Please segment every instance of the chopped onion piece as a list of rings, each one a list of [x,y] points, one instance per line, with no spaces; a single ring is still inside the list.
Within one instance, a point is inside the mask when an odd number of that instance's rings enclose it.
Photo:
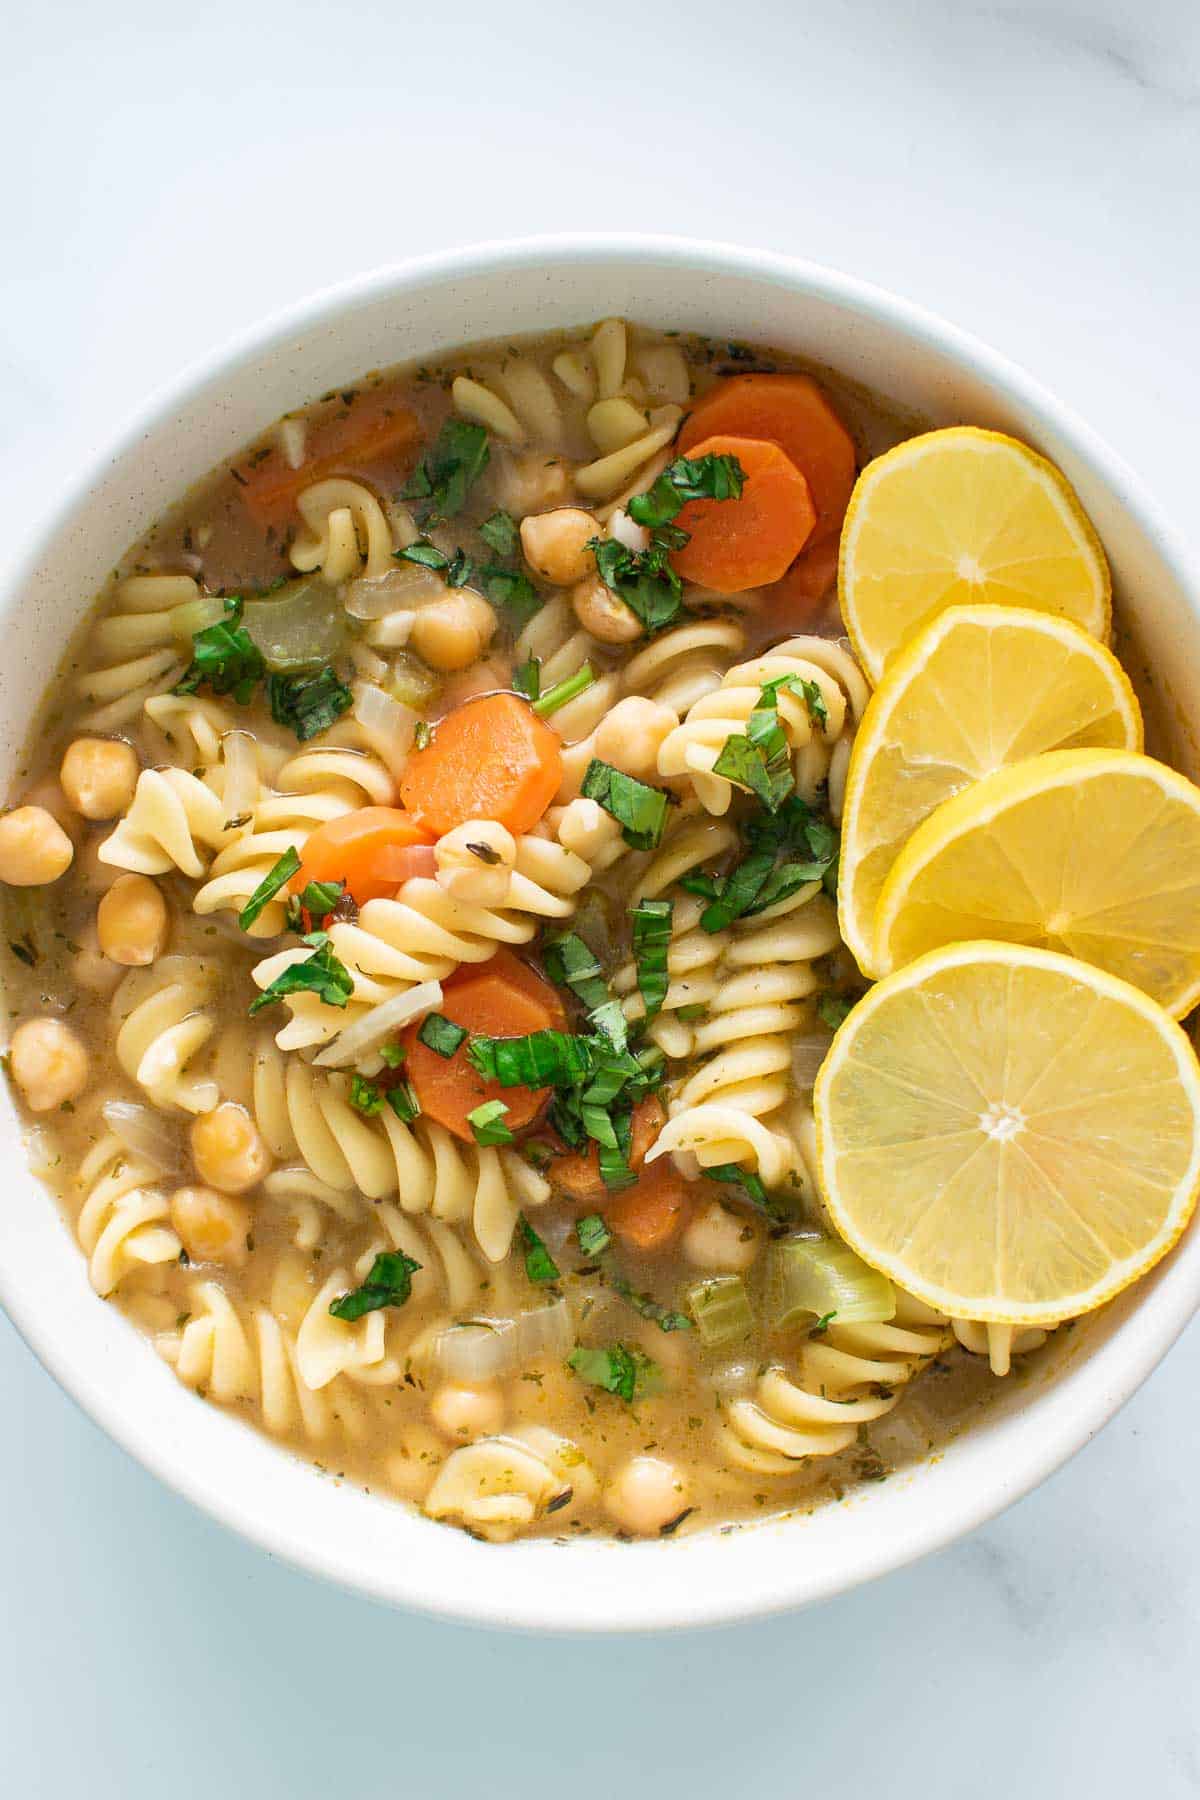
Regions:
[[[829,1032],[816,1031],[795,1037],[792,1043],[792,1060],[793,1074],[797,1087],[803,1090],[811,1090],[832,1042],[832,1036]]]
[[[643,552],[649,547],[650,535],[647,529],[634,521],[624,507],[619,507],[611,516],[608,522],[609,536],[619,542],[630,551]]]
[[[150,1162],[163,1171],[173,1173],[182,1172],[186,1165],[183,1143],[179,1129],[155,1109],[135,1102],[116,1100],[105,1103],[102,1108],[103,1117],[110,1130],[131,1153]]]
[[[354,715],[370,746],[380,757],[395,778],[402,772],[413,743],[418,716],[416,712],[374,684],[366,681],[358,681],[353,685]]]
[[[417,616],[414,611],[396,610],[369,625],[367,632],[368,644],[382,649],[402,648],[408,643]]]
[[[434,1368],[445,1378],[467,1382],[502,1378],[517,1373],[538,1359],[564,1360],[574,1341],[570,1306],[564,1295],[546,1304],[522,1313],[513,1318],[468,1320],[448,1327],[433,1337],[430,1354]]]
[[[841,1324],[885,1322],[895,1314],[895,1292],[888,1278],[864,1262],[849,1246],[836,1239],[793,1237],[770,1246],[766,1282],[769,1322],[773,1330],[805,1321],[809,1317],[818,1320],[826,1318]]]
[[[278,441],[285,461],[291,469],[298,470],[305,462],[306,448],[307,421],[302,417],[286,417],[279,422],[277,430]]]
[[[398,611],[411,611],[445,596],[447,589],[445,583],[436,571],[417,563],[406,563],[381,575],[360,577],[347,584],[344,597],[344,609],[352,617],[362,620],[377,620]]]
[[[320,1066],[347,1067],[373,1051],[384,1041],[420,1015],[442,1005],[443,994],[440,982],[430,981],[419,984],[383,1002],[346,1027],[314,1060]]]

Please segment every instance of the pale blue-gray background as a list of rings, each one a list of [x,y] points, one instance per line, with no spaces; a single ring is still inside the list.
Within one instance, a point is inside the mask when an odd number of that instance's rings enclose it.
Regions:
[[[455,6],[219,0],[186,9],[148,0],[46,1],[7,20],[0,83],[3,309],[0,319],[0,543],[19,536],[77,457],[178,365],[297,293],[397,256],[485,236],[585,227],[681,230],[797,251],[878,280],[951,316],[1030,366],[1124,451],[1196,542],[1196,466],[1200,19],[1192,0],[1076,0],[1001,6],[901,1],[681,0],[673,7],[458,0]],[[912,1796],[969,1790],[976,1800],[1200,1792],[1197,1330],[1105,1435],[1041,1492],[943,1556],[805,1616],[676,1640],[566,1643],[481,1634],[391,1613],[320,1586],[244,1547],[157,1486],[82,1419],[0,1321],[0,1796],[36,1800],[347,1796],[671,1796],[716,1800],[758,1792]]]

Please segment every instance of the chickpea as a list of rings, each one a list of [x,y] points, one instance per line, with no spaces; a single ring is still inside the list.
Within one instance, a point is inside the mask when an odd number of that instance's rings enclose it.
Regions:
[[[156,883],[147,876],[139,874],[123,874],[99,901],[96,920],[99,945],[104,955],[116,963],[131,966],[152,964],[164,950],[168,929],[168,913],[166,901]]]
[[[96,925],[92,921],[80,931],[77,938],[78,947],[71,964],[71,975],[77,986],[102,996],[109,996],[122,978],[121,968],[103,955],[99,947]]]
[[[252,1222],[252,1213],[248,1204],[203,1186],[188,1186],[178,1190],[171,1198],[170,1209],[172,1222],[192,1262],[214,1262],[240,1268],[248,1254],[247,1238]]]
[[[42,807],[26,805],[0,816],[0,882],[15,886],[37,886],[51,883],[63,875],[72,862],[74,849],[70,838],[51,813]]]
[[[593,514],[581,508],[561,507],[548,512],[527,515],[521,522],[520,535],[525,558],[537,573],[556,586],[573,586],[594,571],[594,559],[587,547],[589,541],[600,534],[600,526]]]
[[[498,1432],[504,1423],[506,1409],[502,1390],[493,1384],[474,1386],[453,1382],[446,1382],[436,1390],[429,1403],[430,1418],[437,1429],[449,1437],[469,1441]]]
[[[43,1017],[22,1022],[13,1034],[9,1055],[13,1079],[31,1110],[38,1113],[50,1111],[77,1097],[86,1086],[89,1075],[89,1058],[81,1040],[71,1028],[57,1018]]]
[[[75,740],[67,749],[60,770],[61,786],[71,807],[85,818],[95,821],[109,820],[124,812],[132,801],[139,772],[138,757],[131,745],[122,741],[84,737]]]
[[[757,1256],[760,1245],[760,1234],[752,1223],[736,1215],[714,1200],[693,1218],[682,1235],[681,1248],[686,1259],[700,1269],[722,1273],[740,1273],[750,1268]]]
[[[385,1458],[385,1472],[393,1488],[405,1498],[420,1502],[428,1490],[437,1469],[447,1454],[444,1441],[426,1426],[408,1426],[398,1448]]]
[[[444,834],[435,847],[438,883],[452,896],[462,901],[487,906],[501,905],[508,898],[517,849],[515,840],[506,828],[492,820],[470,820]]]
[[[671,1462],[649,1455],[638,1455],[631,1458],[618,1470],[605,1489],[604,1502],[606,1510],[619,1526],[635,1535],[650,1536],[658,1534],[684,1511],[688,1503],[686,1485],[681,1471]]]
[[[210,1112],[197,1118],[191,1127],[191,1145],[194,1164],[203,1182],[226,1193],[238,1194],[256,1185],[270,1169],[271,1159],[255,1124],[243,1107],[227,1100]]]
[[[409,642],[411,647],[431,668],[441,671],[457,671],[468,667],[482,656],[490,643],[498,624],[496,612],[480,595],[461,589],[448,594],[446,598],[431,603],[416,614]]]
[[[678,724],[678,715],[670,708],[642,696],[630,696],[617,703],[595,729],[595,756],[637,779],[657,779],[658,753],[666,737]]]
[[[633,612],[604,583],[597,575],[592,575],[574,587],[571,596],[572,606],[580,625],[601,643],[631,643],[642,635],[643,628]]]

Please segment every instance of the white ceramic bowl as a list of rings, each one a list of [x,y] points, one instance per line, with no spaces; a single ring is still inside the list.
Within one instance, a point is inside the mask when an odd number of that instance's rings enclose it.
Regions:
[[[1138,650],[1163,676],[1179,761],[1195,764],[1188,714],[1200,689],[1200,597],[1181,550],[1126,468],[1038,385],[968,336],[881,291],[812,265],[726,246],[659,238],[584,237],[487,245],[406,264],[312,298],[211,357],[150,404],[71,488],[26,562],[3,582],[0,622],[8,649],[0,664],[0,770],[6,783],[37,698],[82,607],[124,548],[188,485],[283,411],[378,366],[435,356],[465,341],[578,325],[615,313],[661,327],[695,330],[797,351],[938,422],[967,421],[1011,430],[1034,444],[1065,469],[1103,537]],[[633,1545],[591,1541],[488,1546],[320,1474],[185,1389],[121,1315],[91,1293],[81,1255],[48,1196],[25,1171],[17,1121],[7,1097],[0,1101],[0,1140],[9,1172],[0,1213],[0,1300],[38,1357],[95,1420],[156,1475],[236,1531],[307,1569],[383,1599],[478,1623],[562,1630],[650,1629],[733,1621],[825,1598],[942,1546],[1022,1496],[1090,1438],[1151,1372],[1200,1302],[1200,1233],[1195,1229],[1157,1272],[1105,1313],[1055,1340],[1030,1381],[1001,1392],[989,1414],[934,1462],[804,1517],[729,1534]]]

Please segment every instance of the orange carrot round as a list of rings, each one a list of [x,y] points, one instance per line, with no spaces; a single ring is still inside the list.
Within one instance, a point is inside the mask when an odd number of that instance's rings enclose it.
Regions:
[[[643,1172],[636,1184],[614,1197],[604,1208],[604,1217],[615,1237],[643,1252],[658,1252],[671,1243],[685,1222],[691,1209],[685,1182],[669,1159],[665,1156]]]
[[[688,454],[697,459],[710,454],[737,457],[746,479],[739,499],[689,501],[673,522],[690,534],[690,541],[671,555],[673,565],[679,576],[722,593],[735,593],[773,583],[783,575],[811,534],[816,516],[807,481],[778,444],[748,437],[710,436],[695,444]]]
[[[600,1174],[598,1148],[593,1142],[585,1151],[574,1151],[555,1160],[547,1172],[553,1186],[578,1201],[597,1202],[610,1193]],[[650,1095],[635,1107],[632,1115],[629,1166],[636,1171],[641,1169],[645,1156],[660,1132],[665,1121],[665,1114],[660,1100]]]
[[[808,481],[818,518],[810,541],[814,545],[838,533],[856,478],[856,455],[854,443],[823,389],[807,375],[781,373],[732,376],[717,383],[699,400],[684,423],[679,439],[679,453],[695,457],[703,440],[717,434],[767,439],[781,446]]]
[[[550,804],[563,779],[559,736],[534,713],[527,702],[513,693],[497,693],[465,702],[439,721],[426,748],[412,752],[401,778],[401,798],[410,814],[437,837],[470,819],[487,819],[501,824],[517,835],[531,830]]]
[[[540,1030],[566,1030],[566,1015],[557,992],[535,971],[503,947],[484,965],[459,971],[444,983],[440,1013],[475,1036],[518,1037]],[[503,1121],[514,1133],[534,1121],[551,1090],[508,1087],[482,1077],[467,1060],[465,1043],[448,1059],[421,1042],[414,1024],[401,1036],[407,1052],[404,1068],[411,1080],[424,1115],[467,1143],[476,1141],[467,1114],[488,1101],[499,1098],[509,1110]]]
[[[305,841],[300,868],[290,881],[288,890],[299,894],[309,881],[327,882],[342,881],[359,906],[371,899],[392,896],[400,884],[412,874],[431,871],[428,861],[432,856],[429,834],[404,810],[375,805],[344,814],[316,828]],[[424,862],[413,857],[417,849],[427,853]]]

